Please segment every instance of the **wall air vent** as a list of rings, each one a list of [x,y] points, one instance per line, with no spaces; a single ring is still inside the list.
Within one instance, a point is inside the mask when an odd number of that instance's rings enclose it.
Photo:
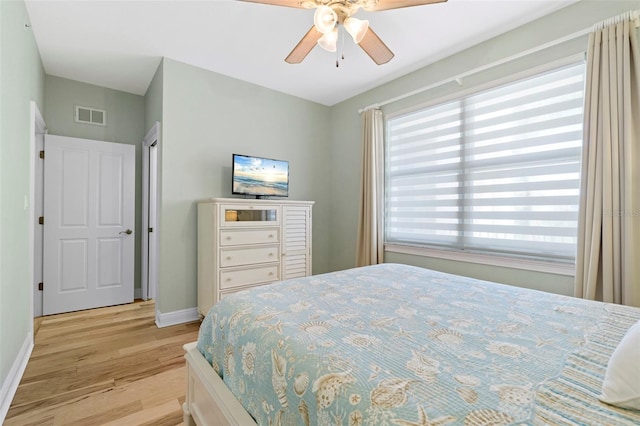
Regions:
[[[98,125],[102,126],[106,126],[106,110],[104,110],[76,105],[75,108],[75,121],[79,123]]]

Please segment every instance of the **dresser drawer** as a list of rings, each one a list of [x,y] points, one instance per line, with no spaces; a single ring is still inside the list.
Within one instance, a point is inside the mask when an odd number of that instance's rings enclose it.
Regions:
[[[279,245],[264,245],[266,246],[235,248],[224,248],[220,249],[220,267],[226,267],[248,265],[260,263],[275,262],[279,262],[280,258],[280,250]]]
[[[258,284],[242,287],[234,288],[226,290],[224,290],[219,293],[218,300],[222,300],[228,296],[236,293],[240,291],[252,288],[258,287],[265,284],[266,283],[260,283],[262,284]]]
[[[227,271],[221,271],[220,276],[220,289],[225,290],[238,287],[249,286],[255,284],[272,282],[279,280],[279,265],[276,264],[257,268]]]
[[[279,227],[274,227],[270,229],[226,229],[220,231],[220,246],[241,245],[275,243],[279,242]]]
[[[259,226],[276,226],[280,224],[281,207],[279,205],[255,203],[257,204],[224,204],[220,205],[220,227],[236,227]]]

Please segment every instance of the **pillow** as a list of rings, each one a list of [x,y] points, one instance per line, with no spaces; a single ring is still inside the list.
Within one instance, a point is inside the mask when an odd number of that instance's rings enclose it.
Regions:
[[[599,399],[604,402],[619,407],[640,410],[640,321],[639,321],[629,329],[614,351],[608,363],[602,388],[602,392]]]

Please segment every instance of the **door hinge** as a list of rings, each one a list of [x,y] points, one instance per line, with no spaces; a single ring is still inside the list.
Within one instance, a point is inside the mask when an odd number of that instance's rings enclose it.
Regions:
[[[149,227],[148,230],[149,233],[152,233],[153,232],[153,228],[151,227]]]
[[[45,224],[44,223],[44,217],[42,216],[40,216],[38,220],[38,223],[41,225]]]
[[[39,282],[41,283],[38,283],[38,289],[39,291],[43,291],[43,282]]]
[[[39,157],[40,159],[44,159],[45,157],[45,152],[46,151],[42,150],[39,153]]]

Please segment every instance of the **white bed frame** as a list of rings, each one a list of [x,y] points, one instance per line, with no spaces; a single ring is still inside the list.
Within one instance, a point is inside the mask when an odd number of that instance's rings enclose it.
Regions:
[[[185,426],[257,426],[256,422],[248,413],[227,387],[223,381],[199,351],[196,346],[198,342],[192,342],[183,346],[187,365],[187,383],[186,400],[183,406],[183,420]]]

